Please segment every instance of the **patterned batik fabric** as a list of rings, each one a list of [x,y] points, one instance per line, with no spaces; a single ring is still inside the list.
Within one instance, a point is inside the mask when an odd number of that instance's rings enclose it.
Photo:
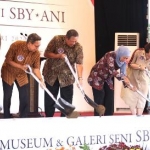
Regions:
[[[46,62],[45,62],[43,70],[43,74],[44,78],[49,85],[53,86],[53,85],[57,78],[58,78],[60,86],[60,87],[64,87],[73,84],[75,81],[74,77],[64,59],[59,59],[47,58]],[[65,36],[63,35],[57,35],[59,36],[55,36],[49,43],[45,51],[46,52],[51,52],[57,54],[62,53],[66,54],[75,72],[75,63],[78,64],[82,64],[83,62],[83,53],[82,46],[77,42],[73,47],[69,47],[66,43],[65,40]]]
[[[116,63],[115,61],[116,55],[114,51],[113,51],[106,53],[93,67],[91,70],[90,74],[88,78],[88,81],[89,85],[96,89],[101,90],[103,88],[104,82],[107,82],[108,86],[109,84],[110,89],[113,89],[113,83],[112,79],[114,76],[117,77],[119,73],[119,72],[116,71],[119,69],[119,68]]]
[[[13,61],[18,64],[23,65],[27,64],[34,68],[40,68],[40,55],[39,51],[31,52],[28,50],[26,41],[17,41],[12,44],[11,45],[5,57],[6,57],[7,60]],[[24,73],[26,72],[19,68],[17,68],[12,66],[5,62],[7,61],[5,60],[2,66],[1,72],[1,76],[4,81],[10,85],[12,85],[15,79],[18,82],[19,86],[22,86],[28,83],[27,73]]]

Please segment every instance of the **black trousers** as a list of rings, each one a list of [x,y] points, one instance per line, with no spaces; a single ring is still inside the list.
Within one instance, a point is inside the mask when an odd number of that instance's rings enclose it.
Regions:
[[[108,116],[113,115],[114,111],[114,90],[111,90],[106,82],[105,82],[102,90],[99,90],[92,88],[93,91],[94,101],[96,103],[99,105],[104,105],[106,109],[105,114],[103,115]],[[94,111],[94,116],[99,116],[99,115],[96,111],[95,109]]]
[[[17,82],[17,81],[14,82],[16,83],[19,93],[19,103],[20,101],[19,108],[19,114],[21,118],[23,118],[28,116],[28,108],[29,92],[29,84],[27,84],[23,86],[20,87]],[[2,80],[3,87],[3,91],[4,95],[3,100],[4,116],[4,118],[11,118],[10,109],[11,104],[11,100],[13,89],[14,84],[11,85],[11,86],[4,81]],[[14,102],[15,104],[15,101]]]
[[[51,86],[46,82],[45,83],[47,88],[53,95],[57,100],[57,98],[59,90],[60,88],[60,94],[61,98],[62,98],[71,104],[72,104],[73,94],[73,85],[71,85],[64,87],[61,88],[59,83],[58,79],[57,79],[54,84],[55,85]],[[55,112],[55,106],[54,108],[55,101],[46,93],[48,92],[45,92],[44,97],[44,101],[45,101],[44,105],[45,107],[45,111],[46,117],[53,117]],[[62,112],[61,115],[61,117],[64,117],[65,116]]]

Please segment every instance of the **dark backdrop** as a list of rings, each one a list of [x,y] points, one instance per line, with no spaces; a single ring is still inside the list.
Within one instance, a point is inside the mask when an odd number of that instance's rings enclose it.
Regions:
[[[140,47],[142,47],[146,44],[147,32],[148,21],[146,17],[147,13],[147,6],[148,0],[96,0],[94,1],[95,9],[95,29],[96,49],[96,61],[97,61],[107,52],[114,49],[115,32],[136,32],[140,33]]]

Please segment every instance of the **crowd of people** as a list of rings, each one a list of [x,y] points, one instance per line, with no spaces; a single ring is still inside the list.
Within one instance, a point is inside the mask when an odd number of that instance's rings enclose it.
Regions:
[[[73,69],[76,70],[80,86],[82,85],[83,63],[83,49],[82,45],[78,41],[79,35],[77,31],[73,29],[67,31],[66,35],[57,35],[52,38],[49,42],[45,50],[44,55],[46,59],[42,72],[40,72],[40,54],[38,50],[40,46],[42,38],[34,32],[27,37],[27,41],[16,41],[11,44],[6,54],[4,62],[1,69],[1,74],[3,90],[3,100],[4,118],[11,118],[10,108],[11,106],[11,98],[14,84],[16,84],[17,88],[19,92],[19,117],[22,118],[28,117],[29,109],[28,101],[29,99],[29,80],[26,72],[29,64],[32,68],[33,72],[40,82],[41,87],[46,87],[56,99],[60,90],[60,96],[70,104],[72,104],[74,90],[73,86],[75,79],[69,68],[65,62],[64,58],[67,56]],[[116,50],[110,51],[108,52],[93,65],[89,74],[87,81],[89,85],[92,89],[93,94],[94,102],[99,105],[103,105],[105,107],[105,111],[104,116],[108,116],[113,115],[114,111],[114,77],[124,84],[122,84],[121,97],[129,107],[133,115],[142,115],[146,102],[146,100],[137,93],[138,89],[147,98],[148,90],[149,78],[145,70],[150,68],[150,44],[147,44],[144,48],[135,50],[131,56],[131,50],[127,47],[122,45]],[[46,117],[53,117],[55,112],[55,102],[52,97],[51,98],[45,90],[44,99],[44,105]],[[99,115],[94,108],[94,117]],[[65,116],[64,113],[60,113],[62,117]]]

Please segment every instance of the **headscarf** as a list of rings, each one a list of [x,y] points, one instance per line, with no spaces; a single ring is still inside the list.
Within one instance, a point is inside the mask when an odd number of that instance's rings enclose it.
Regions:
[[[116,51],[116,62],[120,69],[120,73],[124,75],[126,75],[126,68],[127,64],[125,62],[121,62],[120,59],[122,57],[130,57],[130,51],[127,47],[123,46],[120,46]]]

